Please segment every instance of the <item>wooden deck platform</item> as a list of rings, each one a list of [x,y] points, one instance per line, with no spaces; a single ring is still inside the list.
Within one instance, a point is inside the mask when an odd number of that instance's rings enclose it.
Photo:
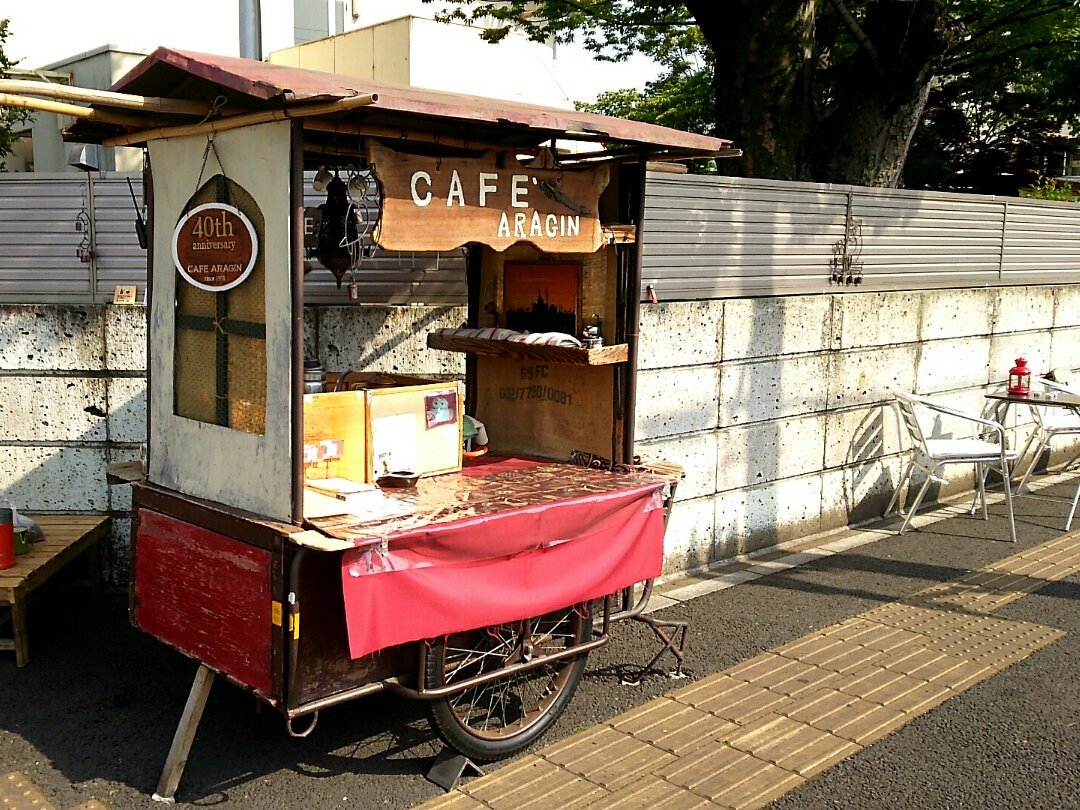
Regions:
[[[33,516],[45,533],[44,540],[31,544],[27,552],[16,557],[16,566],[0,571],[0,611],[6,606],[10,614],[11,638],[0,638],[0,650],[14,650],[18,667],[25,666],[29,659],[29,649],[26,624],[27,603],[32,592],[74,560],[84,555],[90,555],[91,572],[97,576],[97,544],[109,531],[111,517],[103,515],[49,515]]]

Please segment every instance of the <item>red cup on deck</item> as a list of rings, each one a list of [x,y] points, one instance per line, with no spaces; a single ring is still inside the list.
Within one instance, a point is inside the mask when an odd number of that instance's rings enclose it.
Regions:
[[[14,567],[16,563],[15,556],[13,526],[13,512],[10,508],[0,507],[0,570]]]

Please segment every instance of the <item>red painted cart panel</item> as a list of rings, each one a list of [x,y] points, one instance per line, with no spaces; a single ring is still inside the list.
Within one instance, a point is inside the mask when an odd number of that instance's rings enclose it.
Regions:
[[[271,552],[147,509],[138,510],[137,553],[135,557],[133,620],[141,629],[245,685],[267,695],[272,695],[272,627]]]

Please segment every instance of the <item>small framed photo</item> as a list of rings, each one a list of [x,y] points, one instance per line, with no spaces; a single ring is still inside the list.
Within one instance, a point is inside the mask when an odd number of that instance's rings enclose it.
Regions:
[[[506,328],[521,332],[560,332],[577,336],[580,323],[580,264],[567,262],[547,263],[508,262],[504,267],[503,310],[505,314]]]

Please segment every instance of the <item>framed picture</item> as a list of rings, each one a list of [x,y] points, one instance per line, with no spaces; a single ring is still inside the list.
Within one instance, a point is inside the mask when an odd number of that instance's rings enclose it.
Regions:
[[[506,320],[506,328],[523,332],[560,332],[577,336],[580,322],[580,265],[576,263],[543,263],[509,262],[504,265],[503,309]]]

